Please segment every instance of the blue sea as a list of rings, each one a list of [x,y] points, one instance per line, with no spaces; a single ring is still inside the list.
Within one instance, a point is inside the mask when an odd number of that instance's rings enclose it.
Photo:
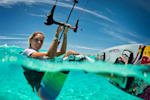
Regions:
[[[128,76],[139,78],[143,80],[147,83],[150,83],[150,73],[148,73],[148,66],[118,65],[112,64],[100,61],[92,63],[87,61],[83,62],[73,62],[63,61],[62,62],[61,57],[57,58],[55,58],[55,61],[45,60],[47,61],[30,58],[28,58],[18,53],[25,49],[18,47],[14,46],[10,46],[4,45],[5,46],[0,46],[0,100],[41,100],[37,95],[36,93],[33,93],[32,89],[25,78],[23,74],[23,70],[21,66],[22,65],[26,66],[31,69],[39,71],[52,72],[67,71],[65,70],[70,71],[60,92],[57,98],[57,100],[140,100],[140,98],[136,97],[125,92],[110,83],[107,78],[97,74],[95,73],[109,73],[127,77],[130,77]],[[94,58],[94,55],[89,57]]]

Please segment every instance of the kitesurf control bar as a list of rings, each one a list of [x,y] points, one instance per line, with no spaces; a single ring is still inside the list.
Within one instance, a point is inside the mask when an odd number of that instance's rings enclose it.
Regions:
[[[76,4],[77,2],[78,4],[78,0],[73,0],[74,3],[72,8],[67,19],[66,23],[68,23],[69,20],[73,10]],[[77,25],[78,25],[78,21],[76,24],[77,28],[76,26],[74,29],[74,32],[78,32],[77,31],[78,26]],[[64,29],[62,33],[60,36],[59,40],[61,40],[63,33],[64,35]]]
[[[59,25],[65,26],[65,24],[58,22],[53,19],[54,12],[56,7],[56,2],[55,5],[53,7],[50,13],[47,15],[47,19],[46,22],[44,22],[45,25],[52,25],[52,24],[58,24]],[[72,12],[76,3],[78,3],[78,0],[73,0],[74,2],[72,9],[71,10],[68,17],[66,23],[68,23],[69,20]],[[74,30],[74,32],[77,32],[77,28],[78,28],[78,22],[79,22],[79,20],[77,20],[76,25],[75,25],[76,27],[69,27]],[[62,33],[60,37],[60,39],[61,39],[63,32]],[[57,2],[57,1],[56,1]]]
[[[47,16],[47,19],[45,23],[44,21],[44,24],[49,25],[56,24],[61,25],[65,25],[61,23],[54,20],[53,17],[54,11],[56,7],[56,5],[54,5],[51,11]]]

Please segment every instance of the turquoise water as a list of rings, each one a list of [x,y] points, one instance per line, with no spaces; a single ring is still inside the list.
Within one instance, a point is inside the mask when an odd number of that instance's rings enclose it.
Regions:
[[[37,95],[33,93],[31,87],[28,85],[26,80],[23,74],[23,70],[21,67],[21,65],[27,66],[29,68],[40,71],[46,71],[55,72],[65,70],[71,70],[59,95],[57,99],[60,100],[64,99],[65,100],[95,100],[99,99],[104,100],[123,100],[127,99],[130,100],[134,100],[139,99],[126,93],[122,91],[108,82],[107,79],[99,75],[94,74],[97,73],[108,73],[115,74],[123,76],[130,76],[139,78],[144,80],[145,82],[150,83],[150,73],[148,73],[148,67],[146,66],[140,66],[126,65],[128,66],[121,65],[117,65],[106,63],[101,61],[92,63],[90,62],[66,62],[68,61],[63,62],[62,63],[61,58],[56,58],[56,61],[43,61],[35,59],[25,57],[25,56],[19,54],[19,52],[23,50],[23,48],[21,48],[13,46],[1,46],[0,49],[0,81],[1,79],[0,86],[1,86],[0,91],[0,99],[3,100],[40,100],[37,96]],[[90,72],[88,73],[84,73],[83,71]]]

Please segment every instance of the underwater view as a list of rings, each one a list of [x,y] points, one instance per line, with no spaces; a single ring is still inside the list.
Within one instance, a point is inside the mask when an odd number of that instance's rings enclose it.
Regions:
[[[54,89],[59,87],[59,83],[63,80],[59,78],[64,78],[57,72],[64,71],[70,71],[67,76],[67,78],[66,78],[59,94],[57,97],[57,100],[75,100],[73,99],[80,100],[98,100],[96,99],[105,100],[139,100],[141,99],[126,92],[125,92],[111,83],[108,78],[103,76],[95,73],[110,73],[116,75],[128,77],[133,77],[141,79],[145,81],[145,83],[150,83],[150,74],[148,70],[147,66],[127,65],[116,65],[104,62],[101,61],[92,63],[90,62],[76,62],[60,61],[61,57],[57,58],[56,57],[56,61],[49,61],[51,60],[44,61],[38,60],[24,56],[19,54],[23,49],[23,48],[12,46],[7,46],[5,45],[0,47],[0,67],[1,65],[0,70],[1,71],[0,78],[1,82],[0,83],[1,86],[0,91],[0,96],[1,100],[10,100],[14,99],[19,100],[40,100],[40,99],[35,92],[34,94],[31,87],[28,83],[23,73],[22,65],[26,66],[31,69],[39,71],[47,71],[47,75],[49,73],[53,73],[55,77],[54,77],[57,81],[50,83],[48,78],[53,78],[49,75],[50,76],[45,76],[43,80],[47,80],[47,87],[49,88],[52,83],[53,87]],[[90,57],[93,58],[93,56]]]

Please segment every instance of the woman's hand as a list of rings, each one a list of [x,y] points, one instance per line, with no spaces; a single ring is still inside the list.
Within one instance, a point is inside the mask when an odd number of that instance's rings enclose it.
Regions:
[[[67,34],[68,30],[68,27],[65,27],[64,32],[64,34]]]
[[[64,27],[65,26],[72,29],[73,28],[70,24],[64,23]]]
[[[66,34],[68,32],[68,28],[71,28],[72,30],[72,26],[69,24],[64,23],[65,27],[66,26],[64,30],[64,34]]]
[[[59,33],[62,31],[62,27],[59,25],[58,24],[57,30],[55,36],[56,37],[58,38],[59,37]]]
[[[65,35],[68,31],[68,27],[69,28],[73,29],[73,27],[69,24],[62,22],[60,23],[64,25],[62,28],[60,25],[58,25],[57,30],[55,36],[55,38],[58,38],[59,36],[59,34],[63,29],[65,26],[64,33]]]
[[[125,57],[120,56],[120,59],[126,64],[128,64],[128,59],[124,58]]]

